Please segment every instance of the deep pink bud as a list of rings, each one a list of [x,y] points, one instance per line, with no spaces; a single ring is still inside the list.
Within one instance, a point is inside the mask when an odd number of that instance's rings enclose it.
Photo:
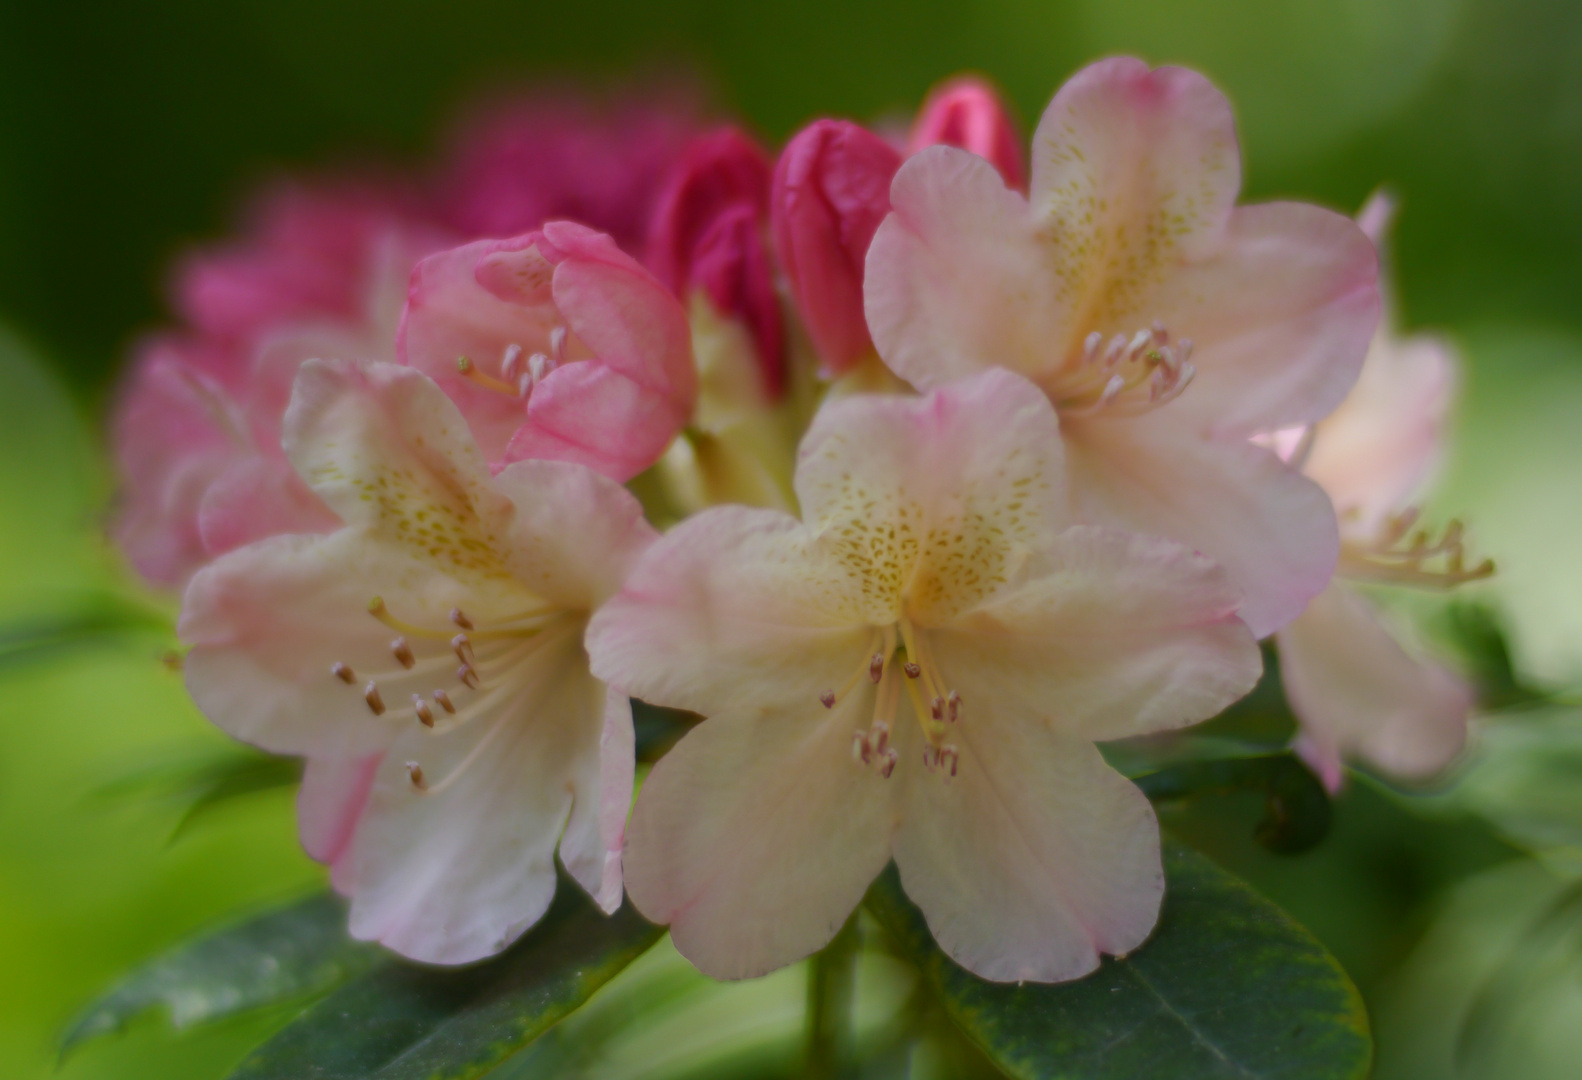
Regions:
[[[871,239],[890,209],[889,188],[903,157],[896,148],[857,124],[826,119],[815,122],[788,142],[776,168],[771,203],[772,234],[799,309],[828,375],[844,372],[872,348],[863,306],[864,261]]]
[[[693,140],[659,202],[650,231],[647,262],[654,275],[684,301],[692,289],[703,288],[718,312],[744,322],[751,333],[767,391],[776,396],[784,386],[784,330],[765,238],[772,169],[768,155],[749,137],[735,128],[724,128]]]
[[[1026,191],[1027,171],[1020,139],[1006,108],[993,88],[979,79],[967,76],[947,81],[932,90],[913,124],[908,147],[909,155],[931,145],[944,144],[959,147],[986,159],[997,168],[1008,186],[1018,190]]]

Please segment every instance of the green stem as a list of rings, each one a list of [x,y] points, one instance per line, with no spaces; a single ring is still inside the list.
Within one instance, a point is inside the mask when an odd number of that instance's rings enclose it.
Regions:
[[[851,1055],[855,964],[860,945],[855,912],[830,943],[813,957],[809,963],[806,1020],[806,1077],[810,1080],[836,1080]]]

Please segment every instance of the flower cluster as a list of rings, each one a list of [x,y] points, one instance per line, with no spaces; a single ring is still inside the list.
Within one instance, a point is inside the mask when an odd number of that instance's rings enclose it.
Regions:
[[[1378,212],[1353,220],[1301,202],[1239,206],[1240,163],[1230,104],[1200,74],[1118,58],[1085,68],[1055,94],[1025,155],[1008,112],[983,82],[959,78],[930,95],[903,137],[825,118],[792,137],[776,157],[745,132],[666,104],[600,111],[568,98],[508,108],[473,128],[437,180],[290,187],[274,195],[244,243],[190,260],[176,290],[188,327],[145,346],[123,391],[115,426],[124,493],[115,535],[149,580],[185,589],[179,626],[187,685],[202,712],[236,738],[308,761],[298,801],[302,843],[351,899],[351,932],[425,962],[462,963],[501,951],[548,909],[559,863],[607,912],[629,898],[704,972],[723,979],[759,975],[825,946],[891,859],[945,952],[988,980],[1066,981],[1140,945],[1155,926],[1164,886],[1154,810],[1095,744],[1199,723],[1249,692],[1263,671],[1258,639],[1275,634],[1307,759],[1335,787],[1346,755],[1405,776],[1433,773],[1459,750],[1471,701],[1456,675],[1398,644],[1346,579],[1448,585],[1488,572],[1464,560],[1458,524],[1429,537],[1408,503],[1436,453],[1452,378],[1444,347],[1379,330]],[[702,718],[635,790],[631,696]]]

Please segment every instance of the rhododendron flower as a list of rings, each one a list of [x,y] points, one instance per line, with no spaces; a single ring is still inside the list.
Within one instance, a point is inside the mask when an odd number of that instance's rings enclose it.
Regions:
[[[536,458],[580,462],[624,482],[656,460],[692,413],[697,386],[686,314],[668,290],[606,236],[571,222],[549,222],[541,229],[512,239],[479,241],[428,257],[415,267],[397,344],[400,359],[433,377],[460,405],[490,461]]]
[[[815,122],[787,142],[776,169],[771,206],[775,243],[795,299],[826,375],[842,375],[874,351],[863,309],[863,263],[875,233],[890,208],[890,183],[904,156],[882,137],[855,123],[826,119]],[[1007,184],[1024,187],[1025,169],[1009,118],[992,89],[977,80],[958,78],[932,93],[912,130],[909,152],[938,143],[957,144],[986,157],[1003,171]]]
[[[987,161],[953,147],[932,147],[911,158],[896,175],[891,195],[895,210],[877,232],[866,264],[867,315],[880,355],[898,375],[925,389],[995,364],[1022,372],[1043,388],[1060,413],[1071,492],[1085,520],[1178,539],[1216,560],[1246,595],[1242,616],[1260,636],[1288,622],[1329,581],[1339,541],[1324,493],[1246,438],[1259,430],[1320,419],[1336,406],[1354,382],[1378,315],[1375,254],[1363,232],[1343,216],[1297,202],[1234,207],[1241,175],[1231,109],[1225,98],[1197,73],[1119,58],[1094,64],[1073,77],[1054,97],[1035,134],[1030,197],[1011,190]]]
[[[180,621],[188,689],[203,712],[226,731],[269,751],[311,758],[300,801],[305,846],[332,864],[334,884],[352,897],[351,932],[423,961],[457,964],[498,952],[543,914],[555,890],[554,854],[607,911],[621,903],[620,843],[633,780],[630,701],[591,675],[581,642],[589,612],[618,588],[630,562],[653,537],[634,498],[618,485],[578,464],[521,461],[492,476],[457,407],[424,375],[395,365],[310,361],[298,376],[283,440],[293,465],[344,524],[328,536],[275,536],[222,557],[193,577]]]
[[[710,976],[753,977],[815,951],[830,940],[891,856],[943,949],[967,968],[991,980],[1069,980],[1142,943],[1155,923],[1163,886],[1156,819],[1146,797],[1102,760],[1093,742],[1177,727],[1212,715],[1252,687],[1261,669],[1255,641],[1235,615],[1239,597],[1211,562],[1169,541],[1073,525],[1067,510],[1056,415],[1036,386],[997,370],[919,398],[860,394],[826,404],[804,440],[795,482],[804,518],[741,507],[713,507],[680,524],[642,556],[621,593],[596,614],[587,636],[595,673],[650,701],[700,712],[707,718],[658,763],[641,791],[628,832],[627,888],[645,916],[670,924],[675,946]]]
[[[1285,433],[1283,449],[1322,485],[1334,503],[1340,521],[1341,553],[1336,578],[1278,637],[1284,686],[1302,727],[1298,748],[1333,791],[1343,782],[1343,757],[1357,757],[1388,773],[1407,778],[1428,777],[1448,764],[1463,747],[1473,697],[1470,687],[1450,669],[1403,646],[1349,581],[1445,587],[1489,575],[1493,563],[1465,566],[1459,523],[1453,523],[1438,537],[1413,529],[1418,515],[1410,500],[1423,489],[1442,453],[1447,415],[1454,397],[1457,361],[1449,344],[1429,336],[1398,337],[1387,324],[1377,332],[1358,383],[1339,409],[1312,428]],[[1387,196],[1373,198],[1358,221],[1376,243],[1381,242],[1392,210]]]
[[[280,446],[280,424],[298,366],[310,356],[393,360],[394,337],[411,264],[436,241],[432,232],[380,210],[394,200],[359,200],[353,193],[290,188],[270,201],[258,234],[245,245],[190,260],[177,287],[181,305],[202,335],[163,335],[144,346],[120,394],[111,428],[122,489],[113,534],[141,575],[161,585],[179,586],[210,559],[264,536],[331,529],[336,519],[291,469]]]

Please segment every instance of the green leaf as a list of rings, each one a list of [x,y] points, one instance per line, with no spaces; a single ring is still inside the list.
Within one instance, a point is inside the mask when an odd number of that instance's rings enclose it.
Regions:
[[[232,1076],[234,1080],[459,1080],[483,1075],[565,1017],[654,943],[663,931],[642,919],[628,902],[612,916],[605,916],[574,884],[562,878],[554,904],[541,922],[499,958],[466,968],[432,968],[394,961],[360,977],[320,1001],[248,1057]]]
[[[1366,1077],[1371,1059],[1371,1039],[1361,997],[1339,965],[1309,933],[1241,881],[1189,849],[1167,841],[1163,855],[1168,887],[1159,923],[1150,940],[1125,959],[1106,958],[1098,970],[1080,981],[1055,985],[990,983],[971,975],[947,958],[934,944],[922,913],[906,898],[892,864],[867,896],[869,907],[926,974],[953,1020],[1009,1075],[1020,1080],[1117,1080],[1168,1075],[1174,1080],[1273,1078],[1317,1080]]]
[[[297,785],[301,779],[303,763],[300,759],[270,755],[237,745],[217,752],[210,750],[180,758],[165,750],[155,761],[124,770],[94,791],[97,797],[122,803],[149,800],[171,801],[186,804],[171,834],[172,842],[215,809],[241,796]]]
[[[1257,791],[1265,796],[1265,813],[1255,828],[1254,836],[1266,848],[1289,855],[1307,850],[1319,843],[1328,832],[1331,821],[1331,802],[1319,779],[1290,752],[1252,752],[1241,755],[1180,761],[1130,776],[1151,801],[1180,800],[1207,794],[1225,795],[1238,791]]]
[[[103,998],[93,1004],[71,1024],[61,1038],[62,1055],[89,1038],[124,1028],[132,1019],[157,1006],[165,1006],[173,1026],[179,1029],[308,993],[322,992],[366,969],[384,954],[374,946],[350,940],[345,933],[345,905],[335,896],[323,893],[183,945],[142,965]]]

